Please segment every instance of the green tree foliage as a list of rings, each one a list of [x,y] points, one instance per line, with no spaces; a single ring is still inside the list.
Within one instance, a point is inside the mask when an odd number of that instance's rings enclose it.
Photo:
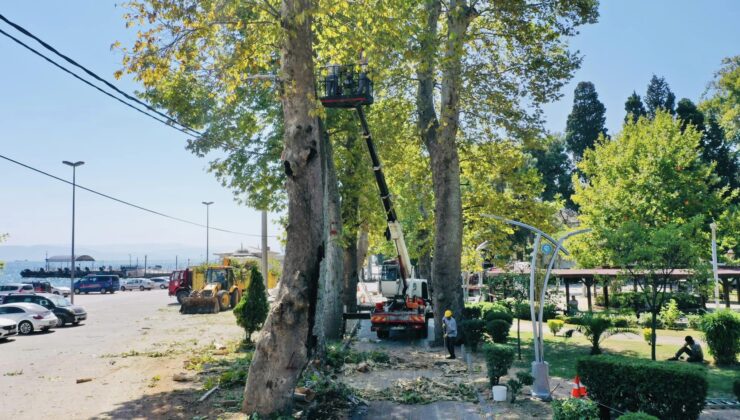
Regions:
[[[716,365],[731,365],[737,363],[737,357],[740,352],[740,315],[729,309],[725,309],[704,316],[701,322],[701,329],[704,334],[710,353],[714,356]]]
[[[567,119],[565,136],[565,140],[568,150],[572,153],[573,158],[576,162],[580,161],[586,149],[593,148],[599,136],[606,136],[605,119],[606,107],[599,101],[595,86],[590,82],[579,82],[575,90],[574,95],[573,108]]]
[[[715,188],[727,188],[730,190],[734,190],[740,187],[740,165],[738,152],[731,141],[726,140],[725,131],[713,114],[710,114],[706,126],[706,130],[701,142],[701,154],[702,158],[706,163],[714,165],[714,170],[720,180]]]
[[[268,314],[269,307],[266,290],[262,275],[256,266],[252,266],[250,272],[250,280],[248,288],[246,289],[242,298],[233,311],[238,325],[245,329],[246,335],[246,342],[251,344],[251,337],[252,333],[259,330],[262,326]]]
[[[655,118],[656,114],[661,110],[662,110],[674,115],[675,97],[668,84],[663,77],[658,78],[656,75],[653,75],[647,89],[644,101],[645,103],[647,115],[651,118]]]
[[[573,187],[571,178],[573,170],[572,164],[566,152],[566,147],[565,140],[562,136],[556,135],[548,135],[543,143],[527,149],[528,153],[534,158],[534,165],[541,175],[542,181],[544,188],[540,196],[543,201],[548,202],[563,200],[567,208],[574,208],[570,197],[573,193]]]
[[[670,299],[661,309],[659,315],[660,320],[663,325],[670,329],[674,329],[679,318],[683,315],[679,309],[677,303],[674,299]]]
[[[711,188],[717,181],[711,167],[702,161],[698,149],[701,134],[691,126],[682,132],[680,123],[664,112],[658,112],[654,120],[642,119],[634,124],[626,124],[621,133],[611,141],[600,143],[595,150],[586,153],[580,167],[589,180],[588,184],[577,184],[574,201],[581,206],[581,222],[594,229],[588,244],[591,250],[597,249],[601,264],[611,264],[623,267],[638,284],[655,322],[659,311],[663,304],[667,285],[674,281],[670,275],[675,268],[691,268],[700,266],[700,258],[708,247],[707,238],[708,224],[712,217],[718,218],[725,211],[728,201],[722,192]]]
[[[704,131],[704,115],[690,99],[686,98],[682,98],[678,103],[676,110],[676,116],[681,122],[681,127],[683,131],[688,125],[692,125],[697,131],[702,132]]]
[[[726,132],[727,136],[735,142],[740,142],[740,55],[726,58],[722,61],[723,66],[715,75],[714,79],[710,84],[706,95],[706,100],[701,103],[701,107],[704,111],[714,114],[719,124]]]
[[[647,115],[647,112],[642,101],[640,96],[635,92],[633,91],[632,95],[629,96],[625,104],[625,108],[626,114],[624,120],[625,123],[629,122],[632,123],[636,122],[640,117]]]

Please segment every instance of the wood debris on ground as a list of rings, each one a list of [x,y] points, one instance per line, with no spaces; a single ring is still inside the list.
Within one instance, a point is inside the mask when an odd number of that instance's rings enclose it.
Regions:
[[[477,402],[478,400],[476,389],[472,384],[462,383],[445,383],[423,376],[413,379],[402,379],[396,380],[392,386],[379,391],[366,390],[360,392],[363,398],[370,400],[385,400],[408,404],[426,404],[438,401],[462,401]]]

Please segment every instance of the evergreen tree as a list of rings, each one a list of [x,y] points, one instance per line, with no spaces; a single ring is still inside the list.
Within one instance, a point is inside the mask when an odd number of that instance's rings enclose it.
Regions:
[[[633,94],[629,96],[625,104],[625,108],[626,114],[624,119],[625,123],[630,122],[634,123],[641,117],[647,114],[644,106],[642,102],[641,98],[637,93],[633,91]]]
[[[676,110],[676,115],[681,123],[681,131],[685,130],[687,125],[691,124],[700,132],[704,132],[704,115],[690,99],[682,98],[678,103]]]
[[[721,179],[716,188],[728,187],[732,190],[740,187],[740,165],[738,161],[738,153],[734,151],[725,137],[725,131],[719,123],[716,117],[711,113],[708,118],[704,135],[701,141],[701,156],[703,161],[707,163],[715,162],[714,172]]]
[[[250,282],[241,299],[233,311],[236,317],[238,325],[245,329],[246,335],[245,343],[251,343],[251,333],[260,330],[268,314],[269,306],[267,299],[267,294],[262,274],[256,266],[252,266],[250,270]]]
[[[647,114],[651,119],[655,117],[657,111],[661,109],[667,111],[672,115],[676,112],[674,111],[675,101],[675,97],[668,84],[663,77],[658,78],[656,75],[653,75],[647,89],[645,97],[645,102]]]
[[[567,208],[574,208],[574,205],[570,198],[573,193],[572,178],[573,167],[566,152],[565,141],[562,136],[552,135],[547,138],[544,148],[537,148],[528,150],[535,160],[534,165],[541,174],[544,187],[541,197],[543,201],[553,201],[559,194],[564,201]]]
[[[592,82],[580,82],[577,86],[574,93],[574,102],[572,111],[567,120],[565,139],[568,150],[572,153],[573,158],[576,162],[580,161],[585,150],[593,147],[598,137],[602,134],[606,135],[605,120],[605,107],[598,99],[598,95]]]

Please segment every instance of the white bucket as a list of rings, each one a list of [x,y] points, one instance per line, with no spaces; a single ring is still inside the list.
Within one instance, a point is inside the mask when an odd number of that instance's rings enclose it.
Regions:
[[[502,385],[497,385],[492,387],[493,400],[496,401],[504,401],[506,400],[507,392],[507,387]]]

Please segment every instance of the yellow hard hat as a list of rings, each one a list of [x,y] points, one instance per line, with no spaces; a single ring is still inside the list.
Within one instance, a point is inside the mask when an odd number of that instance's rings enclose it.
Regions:
[[[445,317],[452,317],[453,314],[451,310],[446,310],[444,314]]]

